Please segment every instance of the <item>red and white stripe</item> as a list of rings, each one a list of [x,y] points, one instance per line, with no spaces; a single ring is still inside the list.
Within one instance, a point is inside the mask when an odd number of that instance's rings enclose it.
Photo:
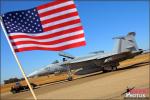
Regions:
[[[58,1],[51,2],[37,7],[38,12],[40,17],[41,23],[44,31],[43,33],[35,34],[17,33],[9,34],[9,37],[14,48],[16,52],[26,51],[31,50],[48,50],[59,51],[76,47],[83,46],[86,44],[82,25],[75,5],[73,1],[71,0],[56,0]]]

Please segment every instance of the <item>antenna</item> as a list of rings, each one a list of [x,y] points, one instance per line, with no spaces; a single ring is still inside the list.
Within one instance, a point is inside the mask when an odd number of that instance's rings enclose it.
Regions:
[[[74,59],[75,57],[73,55],[66,53],[62,51],[61,51],[57,54],[60,56],[66,57],[67,58]]]

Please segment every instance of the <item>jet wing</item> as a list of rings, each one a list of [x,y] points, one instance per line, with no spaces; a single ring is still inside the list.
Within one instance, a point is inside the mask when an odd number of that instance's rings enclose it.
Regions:
[[[127,56],[131,54],[131,52],[124,52],[122,53],[118,53],[120,54],[115,53],[111,53],[96,55],[92,57],[80,58],[79,58],[68,61],[65,63],[64,64],[65,66],[69,66],[73,68],[74,67],[83,67],[96,65],[99,66],[115,61],[119,61],[123,59],[121,58],[125,58],[123,57]]]

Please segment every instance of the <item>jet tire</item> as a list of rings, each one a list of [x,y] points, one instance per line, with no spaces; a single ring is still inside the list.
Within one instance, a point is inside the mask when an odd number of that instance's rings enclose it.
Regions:
[[[67,78],[68,81],[72,81],[73,80],[73,76],[72,78],[71,76]]]

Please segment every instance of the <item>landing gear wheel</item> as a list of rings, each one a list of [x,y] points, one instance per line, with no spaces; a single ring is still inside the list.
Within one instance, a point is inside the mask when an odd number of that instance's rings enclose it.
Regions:
[[[15,90],[10,91],[14,94],[18,92]]]
[[[105,73],[109,71],[105,70],[104,66],[102,70],[104,74]]]
[[[70,75],[67,79],[68,81],[72,81],[73,79],[72,75],[71,77]]]
[[[112,71],[116,71],[117,69],[116,65],[115,67],[114,65],[112,68]]]

